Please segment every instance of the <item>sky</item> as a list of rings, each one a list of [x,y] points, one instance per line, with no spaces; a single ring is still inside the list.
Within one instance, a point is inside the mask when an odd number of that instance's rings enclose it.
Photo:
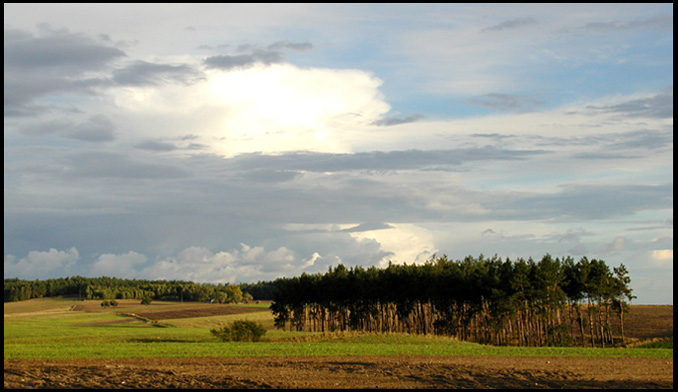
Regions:
[[[390,263],[420,264],[438,254],[456,260],[479,255],[540,260],[543,256],[602,259],[611,267],[627,266],[637,304],[673,304],[673,4],[170,4],[4,4],[4,278],[39,279],[74,276],[180,280],[208,283],[240,283],[326,272],[331,265],[386,267]]]

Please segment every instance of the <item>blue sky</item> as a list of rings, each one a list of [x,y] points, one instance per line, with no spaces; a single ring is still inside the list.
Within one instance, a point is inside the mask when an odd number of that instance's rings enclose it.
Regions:
[[[76,275],[158,279],[187,279],[202,282],[250,282],[324,271],[333,264],[385,266],[388,262],[422,263],[436,253],[455,259],[478,254],[541,259],[542,255],[600,258],[613,267],[623,263],[629,268],[637,303],[673,303],[673,4],[221,4],[103,4],[5,4],[4,65],[4,276],[29,279]]]

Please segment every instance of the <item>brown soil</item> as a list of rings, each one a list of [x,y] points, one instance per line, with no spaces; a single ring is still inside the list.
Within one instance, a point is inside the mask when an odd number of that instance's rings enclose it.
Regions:
[[[673,337],[673,305],[631,305],[629,313],[625,316],[624,320],[625,336],[633,339],[644,340],[656,338],[662,338]],[[613,330],[616,330],[618,323],[616,317],[611,322]]]
[[[239,307],[228,305],[213,304],[198,307],[182,309],[162,310],[155,309],[141,312],[136,312],[136,315],[155,321],[161,320],[187,318],[202,317],[226,315],[250,313],[268,311],[264,308],[248,307]]]
[[[115,307],[103,309],[100,305],[100,301],[90,301],[85,301],[81,304],[71,306],[70,311],[100,312],[105,311],[128,315],[134,315],[149,320],[157,321],[161,320],[202,317],[216,316],[262,312],[268,311],[268,308],[256,307],[236,306],[229,304],[219,304],[191,303],[179,304],[175,302],[165,302],[157,301],[141,307],[138,300],[119,300],[119,305]],[[124,319],[117,321],[112,321],[107,323],[125,322]],[[133,311],[127,310],[133,307]]]
[[[542,388],[673,388],[673,359],[526,357],[515,357],[359,356],[355,357],[278,357],[256,358],[190,358],[26,360],[4,360],[5,375],[4,388],[307,388],[311,389],[406,388]]]

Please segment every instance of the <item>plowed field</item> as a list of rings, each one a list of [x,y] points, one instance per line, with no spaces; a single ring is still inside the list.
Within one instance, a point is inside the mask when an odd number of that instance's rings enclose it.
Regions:
[[[576,358],[554,357],[547,358],[521,357],[392,357],[361,356],[357,357],[279,357],[257,358],[192,358],[116,359],[20,360],[5,361],[4,388],[311,388],[315,389],[336,388],[358,389],[363,388],[610,388],[673,388],[673,360],[661,359],[615,358]]]
[[[158,310],[156,309],[135,313],[139,316],[156,321],[170,319],[174,319],[202,317],[237,314],[241,314],[259,312],[265,311],[267,309],[244,307],[236,307],[224,305],[208,305],[204,307],[166,310]]]

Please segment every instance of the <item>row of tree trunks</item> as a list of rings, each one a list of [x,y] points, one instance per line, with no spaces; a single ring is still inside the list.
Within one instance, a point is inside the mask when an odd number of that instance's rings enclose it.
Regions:
[[[517,312],[513,317],[499,318],[493,316],[488,301],[475,307],[468,304],[454,305],[454,313],[439,311],[432,302],[417,303],[412,306],[410,312],[404,315],[398,312],[397,303],[379,303],[370,305],[352,306],[334,305],[328,308],[316,303],[311,304],[292,310],[289,319],[289,331],[323,332],[346,331],[358,331],[382,333],[442,334],[462,340],[487,344],[531,346],[560,345],[580,345],[584,347],[606,347],[615,345],[608,307],[594,304],[586,305],[575,303],[566,305],[567,321],[561,317],[562,309],[544,309],[525,307]],[[436,330],[436,323],[446,319],[452,327],[445,330]]]

